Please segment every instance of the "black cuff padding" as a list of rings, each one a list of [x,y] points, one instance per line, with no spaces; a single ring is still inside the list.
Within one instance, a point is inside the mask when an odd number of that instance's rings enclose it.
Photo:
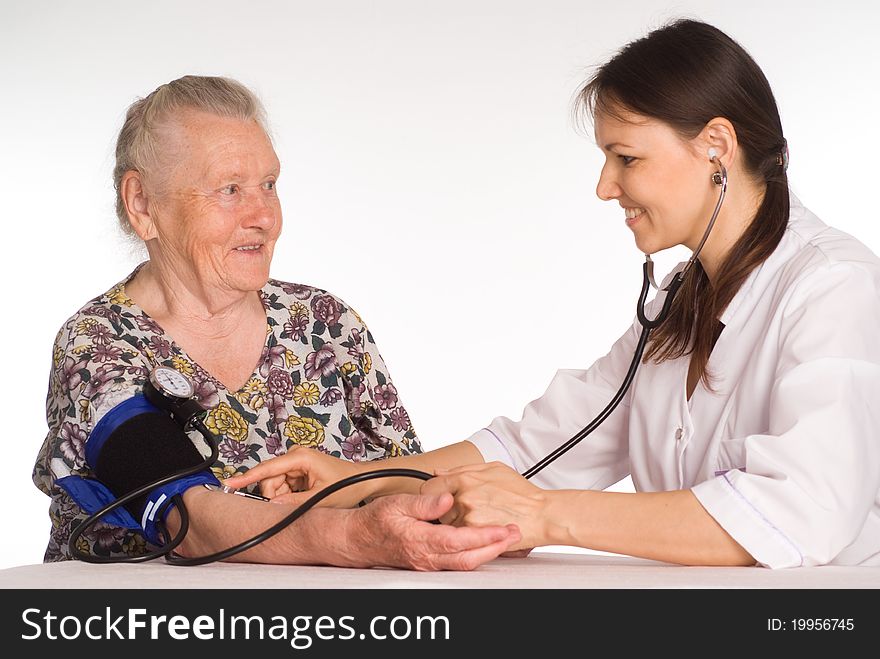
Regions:
[[[94,470],[97,478],[118,498],[146,484],[202,463],[205,458],[199,454],[188,435],[167,414],[146,412],[138,415],[120,424],[107,439],[102,447]],[[124,507],[139,520],[149,492],[129,502]]]

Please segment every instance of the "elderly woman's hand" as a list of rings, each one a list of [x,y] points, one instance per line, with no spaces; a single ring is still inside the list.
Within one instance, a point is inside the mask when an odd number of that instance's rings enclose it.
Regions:
[[[424,571],[433,570],[471,570],[497,557],[521,541],[521,534],[515,525],[499,525],[480,528],[460,528],[429,522],[444,516],[453,504],[452,496],[444,493],[437,495],[417,495],[401,494],[382,497],[352,513],[345,535],[355,543],[351,548],[352,555],[365,565],[379,565]]]

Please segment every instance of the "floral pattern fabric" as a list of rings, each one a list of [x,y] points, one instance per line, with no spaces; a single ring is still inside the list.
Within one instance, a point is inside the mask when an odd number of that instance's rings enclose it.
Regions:
[[[35,464],[33,479],[38,488],[51,497],[50,512],[52,527],[44,561],[69,560],[68,539],[72,530],[87,515],[54,481],[68,475],[94,477],[84,457],[85,442],[99,417],[120,401],[139,392],[151,369],[159,364],[173,367],[193,380],[198,401],[209,410],[205,424],[219,439],[219,459],[212,469],[220,480],[242,472],[293,447],[302,445],[352,461],[364,461],[422,452],[418,439],[369,330],[355,311],[325,290],[270,279],[260,292],[267,317],[267,337],[259,363],[242,389],[232,392],[188,356],[156,322],[125,294],[125,284],[134,273],[106,293],[90,301],[64,324],[55,339],[47,403],[47,422],[49,431]],[[99,522],[80,537],[80,550],[100,555],[136,555],[146,552],[145,540],[139,533]]]

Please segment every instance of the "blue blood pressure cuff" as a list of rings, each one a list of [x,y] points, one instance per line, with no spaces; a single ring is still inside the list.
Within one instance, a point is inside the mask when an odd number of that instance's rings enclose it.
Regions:
[[[139,394],[115,406],[100,419],[89,436],[85,448],[86,461],[97,478],[88,479],[73,475],[56,480],[56,484],[71,496],[75,502],[89,514],[96,512],[113,501],[149,483],[158,481],[178,472],[186,472],[204,462],[204,458],[195,447],[187,433],[169,416]],[[206,469],[173,480],[138,497],[103,517],[102,521],[130,529],[141,530],[152,544],[162,545],[157,523],[164,520],[171,508],[171,499],[191,487],[206,484],[219,485],[219,481],[210,470]]]
[[[141,516],[140,525],[147,540],[157,545],[161,545],[163,541],[159,534],[157,526],[158,521],[164,522],[165,518],[172,508],[171,500],[176,494],[181,494],[191,487],[206,484],[220,485],[219,481],[211,472],[206,470],[173,481],[151,491],[147,497]],[[163,539],[167,542],[168,538]]]

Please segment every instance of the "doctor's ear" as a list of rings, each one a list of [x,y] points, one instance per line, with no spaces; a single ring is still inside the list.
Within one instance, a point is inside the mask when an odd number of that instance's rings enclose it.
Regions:
[[[696,141],[707,159],[711,161],[714,156],[727,167],[731,167],[736,157],[738,143],[735,129],[729,119],[718,117],[709,121],[697,137]]]
[[[147,193],[144,185],[142,173],[136,170],[129,170],[123,176],[120,182],[120,193],[130,223],[134,231],[144,242],[157,237],[156,229],[150,212]]]

